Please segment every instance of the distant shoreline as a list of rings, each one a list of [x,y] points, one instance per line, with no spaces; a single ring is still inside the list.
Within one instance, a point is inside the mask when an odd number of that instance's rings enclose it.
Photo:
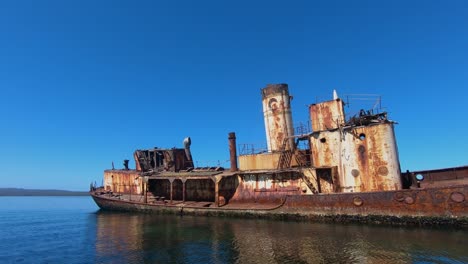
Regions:
[[[49,190],[37,189],[33,189],[11,188],[0,188],[0,196],[89,196],[88,192],[82,191],[77,191],[57,190],[51,189]]]

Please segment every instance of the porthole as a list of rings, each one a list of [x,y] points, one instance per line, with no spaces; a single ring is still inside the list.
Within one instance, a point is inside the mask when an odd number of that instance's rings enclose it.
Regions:
[[[377,171],[380,176],[387,176],[389,173],[389,171],[387,167],[385,166],[380,166],[377,170]]]
[[[366,135],[363,133],[362,132],[359,136],[359,139],[362,141],[366,139]]]
[[[320,141],[322,143],[326,143],[326,138],[321,138]]]
[[[424,176],[422,174],[418,174],[415,176],[417,181],[421,181],[424,180]]]
[[[360,171],[356,169],[353,169],[351,172],[352,176],[357,177],[360,175]]]

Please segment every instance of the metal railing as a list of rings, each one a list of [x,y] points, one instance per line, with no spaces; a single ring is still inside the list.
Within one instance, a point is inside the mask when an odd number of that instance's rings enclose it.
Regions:
[[[238,152],[240,156],[245,155],[252,155],[257,154],[264,153],[268,152],[268,148],[267,148],[266,144],[258,144],[248,143],[244,143],[242,144],[238,144]]]
[[[225,159],[221,160],[194,160],[194,164],[195,168],[221,167],[223,167],[225,168],[230,166],[230,160],[228,159]]]
[[[307,122],[299,122],[298,121],[297,126],[294,127],[294,131],[295,135],[303,135],[308,134],[312,132],[311,124],[310,120],[305,121]]]

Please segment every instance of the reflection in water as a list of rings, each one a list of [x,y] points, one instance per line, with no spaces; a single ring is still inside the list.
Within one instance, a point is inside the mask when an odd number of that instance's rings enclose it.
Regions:
[[[96,216],[96,263],[248,263],[403,263],[420,262],[439,263],[468,262],[468,254],[465,247],[468,241],[467,231],[377,227],[353,225],[321,224],[305,222],[288,222],[261,220],[160,215],[131,214],[98,212]]]
[[[205,263],[225,263],[237,258],[231,244],[233,235],[229,230],[229,225],[225,225],[223,221],[209,221],[215,219],[170,216],[164,215],[153,215],[98,212],[97,217],[97,227],[96,246],[97,262],[124,263],[165,263],[169,262],[182,263],[194,262]]]

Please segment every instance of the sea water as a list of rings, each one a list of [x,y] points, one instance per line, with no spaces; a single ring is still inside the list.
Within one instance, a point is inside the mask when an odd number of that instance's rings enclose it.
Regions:
[[[90,197],[0,197],[0,263],[380,263],[468,263],[468,231],[451,229],[404,228],[359,225],[329,224],[319,223],[214,217],[201,217],[128,213],[108,213],[100,211]]]

